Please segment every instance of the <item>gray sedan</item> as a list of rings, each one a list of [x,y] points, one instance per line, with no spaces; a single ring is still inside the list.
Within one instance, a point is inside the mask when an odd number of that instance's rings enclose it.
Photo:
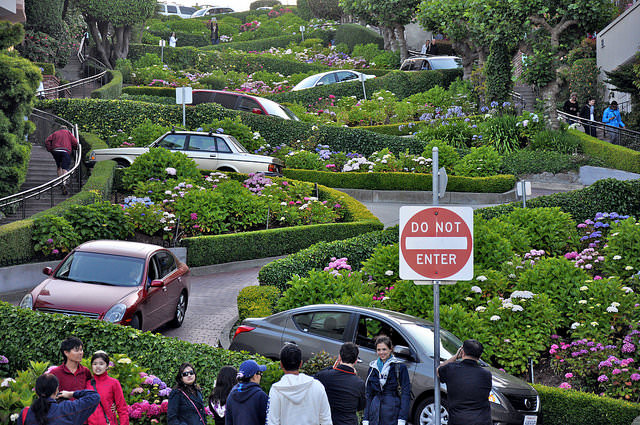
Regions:
[[[253,318],[244,320],[236,332],[230,350],[244,350],[278,360],[280,348],[287,343],[295,343],[302,349],[304,361],[323,350],[336,356],[343,342],[354,341],[360,348],[360,356],[356,368],[360,377],[366,378],[368,364],[377,357],[373,340],[380,334],[388,335],[393,341],[395,355],[407,365],[412,384],[412,403],[410,417],[415,425],[434,424],[433,333],[433,324],[422,319],[392,311],[343,305],[311,305],[286,311],[264,318]],[[528,383],[483,363],[493,374],[493,387],[490,397],[494,425],[536,425],[539,413],[539,398],[536,392]],[[454,355],[463,342],[446,330],[441,330],[441,362]],[[442,424],[448,424],[446,386],[442,384]]]

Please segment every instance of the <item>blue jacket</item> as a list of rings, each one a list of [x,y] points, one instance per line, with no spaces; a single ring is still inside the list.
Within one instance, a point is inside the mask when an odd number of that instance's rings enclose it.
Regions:
[[[195,395],[190,395],[186,398],[184,393],[175,387],[169,395],[167,418],[168,425],[206,425],[206,417],[204,409],[204,402],[201,392],[197,391]]]
[[[47,416],[48,421],[48,425],[81,425],[85,423],[97,407],[100,401],[100,396],[96,391],[90,390],[74,391],[73,396],[75,400],[66,400],[59,403],[52,398],[47,400],[50,406]],[[28,409],[25,420],[25,425],[39,425],[35,415],[31,409]],[[22,423],[22,412],[17,423]]]
[[[363,420],[368,420],[370,425],[397,425],[398,419],[408,421],[411,393],[411,385],[407,367],[397,359],[392,356],[385,364],[381,372],[377,369],[376,360],[370,363],[368,375],[366,382],[366,405]],[[381,379],[386,377],[386,381],[381,386]],[[402,388],[399,396],[398,392],[398,387]],[[397,379],[398,375],[400,379],[400,386]]]
[[[603,113],[603,117],[602,122],[611,126],[616,127],[625,127],[625,124],[622,122],[621,117],[619,110],[615,109],[615,110],[608,107]]]
[[[267,394],[263,391],[259,385],[253,382],[247,383],[239,383],[233,388],[228,397],[226,402],[225,425],[264,425],[266,421],[268,398]]]

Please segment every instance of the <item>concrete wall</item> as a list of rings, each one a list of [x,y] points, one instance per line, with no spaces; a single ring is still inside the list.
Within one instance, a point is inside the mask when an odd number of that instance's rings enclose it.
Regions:
[[[613,71],[619,66],[634,59],[637,52],[640,51],[640,1],[636,1],[633,5],[598,33],[596,42],[597,64],[601,71],[600,76],[601,81],[607,80],[604,71]],[[620,105],[620,109],[625,112],[629,107],[629,94],[610,91],[611,86],[606,85],[605,96],[605,100],[609,101],[615,99]]]

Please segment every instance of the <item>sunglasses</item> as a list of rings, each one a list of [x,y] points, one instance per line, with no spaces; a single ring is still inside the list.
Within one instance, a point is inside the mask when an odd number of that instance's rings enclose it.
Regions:
[[[263,372],[259,371],[255,373],[257,374],[256,375],[262,376],[263,374]]]
[[[195,375],[195,372],[193,371],[185,371],[187,372],[182,372],[182,377],[186,377],[188,376]]]

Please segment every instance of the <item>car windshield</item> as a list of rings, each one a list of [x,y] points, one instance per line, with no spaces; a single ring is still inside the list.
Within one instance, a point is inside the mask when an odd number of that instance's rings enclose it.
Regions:
[[[429,61],[431,68],[435,70],[440,69],[454,69],[462,67],[462,62],[460,58],[439,58],[435,59],[430,59]]]
[[[322,75],[314,75],[307,77],[298,83],[294,88],[297,89],[304,89],[308,88],[313,87],[318,80]]]
[[[202,16],[206,13],[207,9],[201,9],[194,12],[193,17]]]
[[[402,327],[407,330],[429,357],[433,357],[434,350],[433,341],[434,337],[433,330],[433,326],[422,323],[413,323],[409,324],[406,324]],[[441,329],[440,334],[440,354],[441,360],[446,360],[453,356],[462,345],[462,341],[450,332]]]
[[[54,277],[59,279],[76,281],[88,283],[133,287],[141,284],[145,261],[143,258],[138,258],[115,255],[77,251],[70,255],[59,268]]]
[[[299,119],[292,111],[285,107],[281,105],[280,106],[280,107],[285,114],[292,120],[300,121],[299,120]]]
[[[242,153],[246,153],[250,152],[233,137],[234,136],[227,135],[229,141],[235,146],[237,151]]]

